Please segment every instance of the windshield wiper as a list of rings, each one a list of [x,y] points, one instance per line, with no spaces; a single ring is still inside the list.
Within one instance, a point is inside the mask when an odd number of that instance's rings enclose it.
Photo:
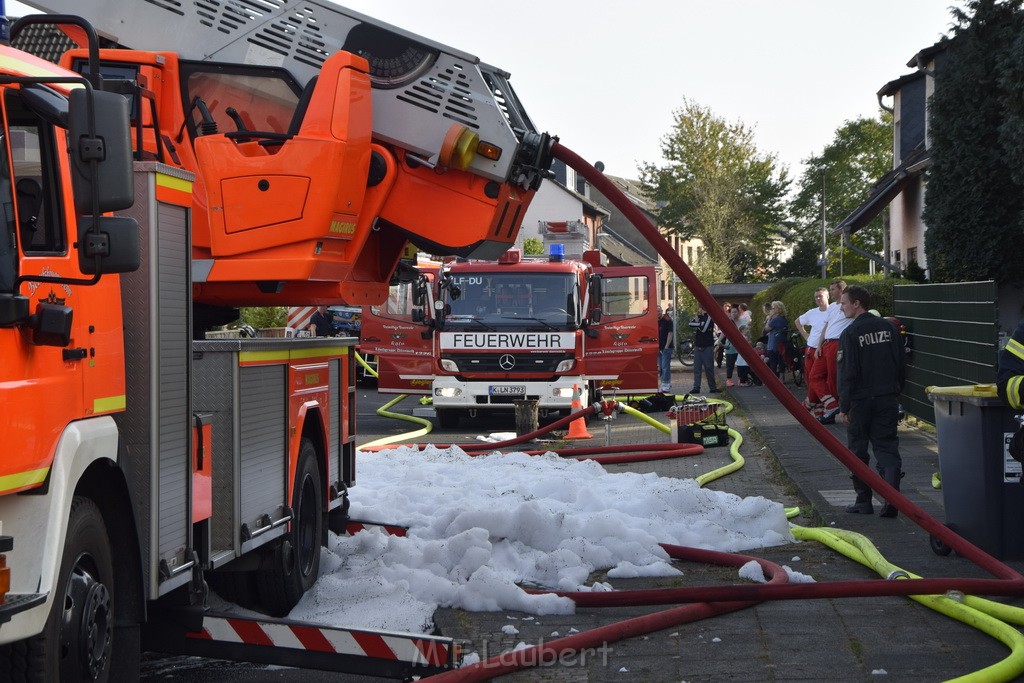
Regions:
[[[474,315],[450,315],[445,322],[448,325],[468,325],[471,323],[475,323],[485,330],[489,330],[496,333],[499,329],[488,325],[482,321],[482,319]],[[453,317],[457,318],[453,322]]]
[[[524,316],[502,316],[502,319],[513,320],[518,320],[520,321],[525,320],[538,322],[544,325],[551,330],[558,330],[558,327],[541,318]]]

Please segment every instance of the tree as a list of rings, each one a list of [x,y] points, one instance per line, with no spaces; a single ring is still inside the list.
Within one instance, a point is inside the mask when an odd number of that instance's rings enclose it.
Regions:
[[[523,243],[523,251],[524,255],[539,255],[543,254],[543,242],[541,238],[533,237],[524,238]]]
[[[780,264],[774,273],[776,278],[805,277],[817,277],[820,273],[818,262],[820,255],[820,239],[815,235],[805,235],[797,238],[795,249],[789,259]]]
[[[882,110],[878,118],[860,118],[846,122],[836,130],[833,139],[820,154],[805,159],[806,169],[798,181],[799,190],[791,202],[789,209],[800,237],[798,245],[801,260],[778,274],[815,276],[820,274],[820,266],[808,273],[803,262],[814,247],[815,266],[820,258],[823,192],[826,214],[825,224],[828,243],[835,249],[844,249],[846,253],[833,252],[828,274],[838,276],[841,259],[843,274],[868,273],[867,259],[843,247],[840,238],[831,235],[831,229],[863,203],[872,188],[892,167],[892,115]],[[882,253],[882,218],[878,216],[851,237],[855,245],[871,253]]]
[[[287,307],[245,307],[240,310],[240,316],[238,324],[247,324],[257,329],[263,328],[284,327],[287,323]]]
[[[963,281],[993,279],[1001,283],[1021,282],[1019,252],[1024,204],[1024,139],[1020,95],[1022,58],[1019,54],[1024,23],[1019,0],[970,0],[964,10],[952,10],[955,23],[943,64],[936,72],[935,91],[929,106],[929,128],[932,165],[929,171],[924,218],[926,222],[925,247],[932,281]]]
[[[753,132],[741,123],[730,123],[691,100],[685,100],[683,106],[673,113],[674,123],[671,131],[662,138],[661,149],[667,165],[643,164],[640,169],[641,183],[646,195],[662,208],[658,212],[659,224],[685,239],[699,237],[705,245],[703,269],[706,277],[719,279],[710,281],[738,281],[764,270],[771,260],[773,238],[783,218],[783,200],[789,184],[785,171],[777,169],[775,157],[759,154],[753,139]]]

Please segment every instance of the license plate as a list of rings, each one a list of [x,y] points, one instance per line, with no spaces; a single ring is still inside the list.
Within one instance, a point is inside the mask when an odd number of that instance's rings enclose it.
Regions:
[[[525,385],[493,385],[488,388],[491,395],[509,396],[510,395],[525,395]]]

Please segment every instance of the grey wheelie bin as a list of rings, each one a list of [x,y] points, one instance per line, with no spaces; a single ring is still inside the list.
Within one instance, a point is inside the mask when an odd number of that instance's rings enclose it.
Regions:
[[[1024,557],[1024,489],[1021,464],[1010,456],[1007,447],[1019,424],[1013,419],[1016,412],[998,397],[994,385],[972,385],[952,387],[927,387],[926,392],[934,406],[946,523],[954,531],[997,558],[1016,559]],[[933,538],[933,551],[943,554],[940,544]]]

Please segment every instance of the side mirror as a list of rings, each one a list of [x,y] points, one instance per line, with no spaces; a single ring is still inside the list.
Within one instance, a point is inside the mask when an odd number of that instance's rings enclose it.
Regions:
[[[602,286],[603,278],[599,275],[593,274],[588,277],[589,286],[591,293],[591,298],[593,306],[600,306],[602,298]]]
[[[427,287],[425,279],[421,277],[412,285],[412,304],[419,307],[423,306],[426,300],[426,287]]]
[[[98,213],[127,209],[134,203],[134,182],[130,130],[129,101],[123,95],[96,90],[92,92],[93,116],[95,131],[94,137],[89,133],[90,103],[86,88],[76,88],[70,92],[68,118],[74,204],[79,213],[93,214],[93,197],[98,197]],[[95,174],[90,170],[94,160],[96,169]]]
[[[48,346],[67,347],[70,343],[73,312],[71,307],[53,304],[41,303],[37,305],[36,312],[27,318],[26,323],[30,331],[32,343],[38,345]]]
[[[131,272],[138,270],[141,264],[141,229],[136,219],[120,216],[81,216],[78,221],[78,247],[79,267],[82,273],[88,275]],[[94,232],[93,226],[94,219],[99,221],[99,233]],[[100,256],[98,272],[96,257]]]
[[[0,297],[0,327],[13,325],[25,321],[29,316],[29,298],[24,296],[15,294],[2,294]]]

